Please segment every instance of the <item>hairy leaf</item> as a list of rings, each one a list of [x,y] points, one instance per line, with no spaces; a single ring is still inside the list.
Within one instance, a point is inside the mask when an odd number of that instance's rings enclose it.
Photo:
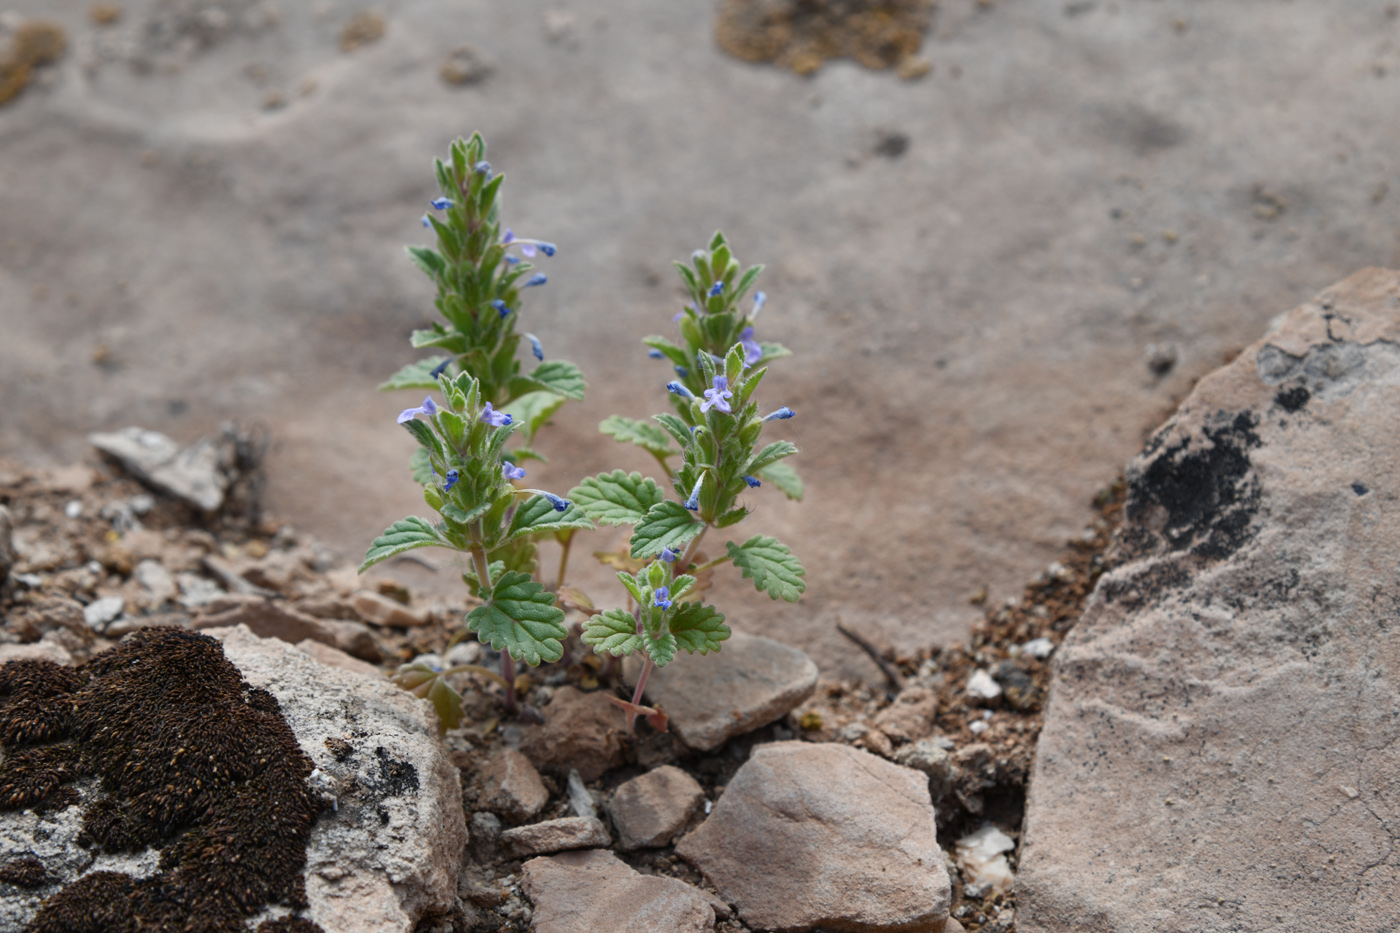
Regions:
[[[677,638],[669,632],[662,632],[657,635],[647,635],[640,639],[642,648],[657,667],[663,667],[674,658],[677,648]]]
[[[591,617],[583,623],[582,642],[614,656],[624,656],[632,653],[640,645],[640,637],[636,631],[636,624],[631,614],[619,609],[611,609]]]
[[[545,661],[557,661],[563,654],[562,641],[569,634],[563,623],[564,613],[554,605],[554,595],[522,573],[507,570],[490,592],[490,602],[473,610],[466,617],[468,628],[490,642],[492,649],[508,651],[512,657],[533,666]]]
[[[630,541],[630,555],[635,558],[646,558],[659,556],[666,547],[679,551],[705,528],[704,523],[699,520],[680,503],[667,500],[651,507],[635,529]]]
[[[594,525],[587,515],[577,504],[571,503],[568,509],[562,512],[557,511],[546,497],[535,495],[517,508],[508,531],[507,540],[527,535],[571,529],[592,529]]]
[[[613,415],[601,422],[599,426],[600,433],[614,437],[618,442],[631,443],[661,457],[669,456],[676,453],[670,442],[667,432],[649,423],[634,419]]]
[[[673,613],[669,627],[676,638],[678,645],[690,653],[706,654],[712,651],[720,651],[722,641],[730,637],[731,631],[724,623],[725,616],[712,607],[699,603],[688,602],[683,604]]]
[[[801,501],[804,494],[804,486],[803,482],[794,469],[788,464],[779,462],[771,464],[761,469],[754,475],[763,482],[770,483],[782,491],[790,500]]]
[[[414,388],[433,389],[438,387],[438,380],[430,374],[439,365],[449,358],[442,356],[436,356],[413,362],[404,366],[386,381],[377,387],[382,391]]]
[[[562,360],[550,360],[540,364],[527,376],[522,376],[511,379],[509,385],[513,394],[520,394],[540,390],[550,391],[574,400],[583,401],[586,385],[581,370],[573,364]]]
[[[452,546],[427,520],[417,517],[408,517],[394,523],[373,541],[358,572],[363,572],[368,568],[388,558],[412,549],[428,546]]]
[[[610,473],[587,478],[569,492],[569,497],[588,517],[601,524],[610,525],[635,525],[641,522],[651,508],[666,499],[664,493],[651,478],[643,478],[639,472],[627,473],[620,469]]]
[[[752,579],[757,590],[769,592],[770,598],[776,599],[780,597],[789,602],[796,602],[805,588],[804,576],[806,571],[785,545],[772,538],[759,535],[748,540],[742,546],[727,541],[726,546],[730,558],[735,565],[740,568],[744,577]]]
[[[752,457],[746,466],[744,472],[751,474],[755,474],[770,465],[798,452],[798,447],[786,440],[770,443]]]

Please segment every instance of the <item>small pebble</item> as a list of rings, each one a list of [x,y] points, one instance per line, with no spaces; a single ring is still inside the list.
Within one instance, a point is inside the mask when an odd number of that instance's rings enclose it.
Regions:
[[[1055,644],[1047,637],[1039,637],[1020,645],[1020,649],[1024,653],[1041,660],[1048,658],[1055,650]]]
[[[83,512],[83,503],[79,500],[70,500],[65,507],[65,515],[71,519],[75,519],[81,516]]]

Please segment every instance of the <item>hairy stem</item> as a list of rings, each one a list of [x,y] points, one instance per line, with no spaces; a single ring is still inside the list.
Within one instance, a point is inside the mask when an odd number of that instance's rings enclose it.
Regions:
[[[626,733],[629,738],[634,735],[635,722],[649,675],[654,666],[653,662],[648,655],[645,659],[643,668],[639,676],[631,701],[631,707],[626,712]]]
[[[504,687],[504,703],[507,713],[514,715],[518,709],[518,705],[515,687],[514,663],[507,649],[501,652],[501,672],[500,677]],[[478,580],[483,590],[489,592],[491,585],[488,560],[484,548],[477,545],[470,550],[476,568]]]

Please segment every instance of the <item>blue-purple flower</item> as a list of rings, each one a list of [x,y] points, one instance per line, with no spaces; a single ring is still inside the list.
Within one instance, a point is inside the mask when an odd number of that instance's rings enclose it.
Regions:
[[[555,244],[545,241],[533,239],[517,238],[508,227],[502,239],[502,245],[519,244],[521,253],[527,257],[533,258],[538,252],[542,252],[547,256],[553,257],[557,251]]]
[[[542,273],[537,273],[529,278],[521,287],[530,287],[542,285],[547,282],[547,276]]]
[[[648,356],[653,359],[663,359],[666,355],[658,349],[653,348],[648,351]]]
[[[476,172],[484,174],[488,181],[493,177],[492,167],[488,161],[482,160],[475,164],[474,169]]]
[[[766,293],[760,290],[755,293],[754,297],[753,308],[750,313],[750,317],[756,316],[766,302]]]
[[[796,414],[789,408],[785,406],[765,416],[762,420],[764,422],[775,420],[785,420],[793,418]]]
[[[654,590],[654,601],[653,605],[665,609],[669,609],[672,605],[672,601],[669,597],[669,587],[665,586],[661,586]]]
[[[454,202],[450,199],[445,197],[440,197],[432,200],[430,203],[434,210],[445,210],[454,206]]]
[[[761,486],[761,481],[755,477],[750,475],[744,475],[742,478],[750,488],[755,488]]]
[[[556,511],[563,512],[567,510],[571,503],[567,500],[547,492],[542,492],[552,506]]]
[[[710,288],[708,292],[709,296],[716,296],[722,293],[724,288],[724,282],[722,281],[716,281]]]
[[[537,337],[530,333],[524,334],[531,346],[533,355],[539,360],[543,362],[544,355],[541,343]]]
[[[431,229],[432,228],[432,224],[428,214],[424,213],[421,217],[420,220],[423,226],[423,227]]]
[[[495,299],[489,302],[489,305],[498,311],[501,318],[506,318],[512,311],[502,299]]]
[[[693,394],[682,383],[675,381],[666,383],[666,387],[670,393],[679,395],[685,398],[694,398]]]
[[[509,480],[517,480],[526,477],[526,471],[522,468],[509,462],[502,462],[502,473],[505,478]]]
[[[430,375],[432,378],[436,378],[445,372],[452,361],[452,357],[447,357],[430,371]]]
[[[740,342],[745,352],[745,366],[752,365],[762,358],[764,351],[754,338],[754,328],[750,326],[743,329]]]
[[[690,495],[684,503],[685,508],[692,511],[696,511],[700,508],[698,498],[704,474],[702,473],[696,482]]]
[[[414,419],[416,415],[421,414],[430,417],[436,413],[438,409],[431,397],[426,397],[422,406],[405,410],[400,413],[397,419],[397,423],[402,424]]]
[[[507,413],[493,410],[493,406],[491,402],[487,402],[482,412],[480,420],[493,427],[500,427],[511,424],[513,421],[512,417]]]
[[[659,556],[664,562],[671,563],[678,559],[679,553],[667,546],[665,546]]]
[[[456,469],[450,469],[445,473],[444,491],[450,491],[457,483],[459,479],[459,471]]]
[[[731,413],[731,408],[727,400],[733,397],[733,392],[728,389],[728,378],[723,375],[716,375],[713,380],[713,388],[705,390],[704,397],[700,404],[702,412],[707,412],[713,407],[724,413]]]

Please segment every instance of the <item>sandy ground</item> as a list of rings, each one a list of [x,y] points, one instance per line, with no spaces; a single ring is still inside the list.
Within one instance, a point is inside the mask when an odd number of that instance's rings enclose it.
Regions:
[[[934,70],[917,82],[836,62],[810,78],[729,58],[713,44],[715,4],[634,0],[377,3],[385,36],[347,54],[338,39],[359,3],[128,2],[115,25],[93,25],[86,2],[10,0],[6,23],[39,14],[64,23],[70,52],[0,114],[0,454],[36,464],[83,457],[85,432],[141,424],[189,441],[229,419],[265,424],[274,436],[268,507],[351,556],[393,519],[424,508],[403,467],[412,444],[391,422],[413,399],[372,388],[413,355],[405,336],[431,318],[430,289],[400,251],[423,238],[417,219],[433,192],[428,166],[454,136],[480,128],[507,180],[506,219],[517,231],[558,242],[547,288],[533,290],[521,324],[590,377],[588,402],[567,408],[538,444],[553,460],[530,478],[560,491],[600,469],[647,469],[649,459],[594,433],[603,416],[661,411],[665,373],[636,342],[645,333],[668,333],[679,295],[669,266],[723,227],[744,261],[769,264],[761,335],[795,350],[766,380],[764,399],[799,411],[783,432],[799,444],[809,498],[798,506],[761,489],[743,531],[783,537],[808,566],[809,593],[797,607],[771,602],[736,578],[716,593],[734,624],[803,645],[831,672],[877,674],[833,629],[838,620],[903,651],[964,638],[982,611],[967,600],[984,587],[994,601],[1013,594],[1092,518],[1092,501],[1189,384],[1294,304],[1363,265],[1396,265],[1400,194],[1392,180],[1400,139],[1400,23],[1390,2],[944,2],[922,51]],[[484,83],[453,88],[438,77],[445,56],[469,42],[496,66]],[[451,587],[454,575],[391,567],[416,588]],[[1175,347],[1176,367],[1157,377],[1144,360],[1150,343]],[[578,581],[608,602],[607,574],[576,560]],[[890,133],[908,136],[903,155],[876,154]]]

